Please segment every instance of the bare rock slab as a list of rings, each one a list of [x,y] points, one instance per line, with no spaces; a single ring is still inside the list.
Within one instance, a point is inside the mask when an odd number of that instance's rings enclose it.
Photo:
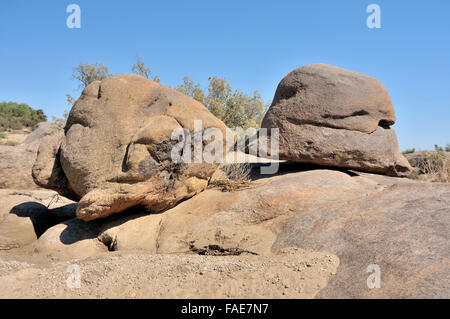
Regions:
[[[194,254],[220,256],[239,255],[270,256],[279,251],[293,247],[330,254],[339,258],[339,267],[327,284],[316,296],[324,298],[446,298],[450,297],[449,282],[449,226],[450,188],[449,184],[427,183],[364,173],[357,175],[338,171],[318,169],[286,174],[261,180],[252,187],[232,192],[223,192],[213,189],[208,190],[159,215],[124,215],[119,228],[105,224],[100,237],[104,234],[113,234],[119,251],[142,249],[146,246],[153,252],[160,254]],[[370,289],[367,285],[368,265],[379,265],[381,273],[381,288]],[[141,233],[143,228],[158,232],[138,239],[132,233]]]

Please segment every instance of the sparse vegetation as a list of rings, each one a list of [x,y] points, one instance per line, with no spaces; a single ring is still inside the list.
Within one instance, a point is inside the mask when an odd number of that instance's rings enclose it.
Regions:
[[[107,66],[105,66],[101,63],[95,62],[97,63],[91,64],[82,63],[75,67],[73,71],[72,78],[77,80],[81,82],[79,87],[82,89],[91,83],[95,81],[100,81],[110,76],[111,76]]]
[[[6,142],[0,141],[0,145],[13,146],[19,145],[20,143],[16,141],[4,141]]]
[[[252,167],[250,163],[233,163],[235,164],[224,165],[219,167],[210,183],[210,187],[216,187],[224,191],[231,191],[249,187],[252,182],[250,178]]]
[[[415,156],[408,160],[415,169],[415,172],[411,176],[411,178],[424,180],[432,182],[444,182],[448,183],[450,179],[450,158],[445,152],[442,147],[436,145],[434,151],[424,151]]]
[[[66,100],[67,104],[71,106],[72,107],[75,102],[75,98],[70,95],[71,94],[66,94]]]
[[[430,181],[437,182],[449,182],[450,168],[450,162],[449,157],[441,150],[431,152],[427,152],[425,160],[420,163],[419,168],[428,176]]]
[[[146,78],[159,83],[160,81],[159,76],[157,75],[152,75],[150,68],[147,68],[144,63],[139,56],[136,58],[136,62],[132,67],[132,72],[136,74],[141,76],[146,77]]]
[[[85,63],[81,63],[73,69],[72,78],[80,82],[79,89],[84,89],[86,86],[95,81],[100,81],[112,75],[109,71],[108,67],[100,63],[97,62],[92,64]],[[71,107],[73,106],[76,100],[74,97],[69,94],[66,94],[66,98],[67,104]],[[59,120],[64,120],[60,118],[54,118],[53,122],[57,121],[59,126],[61,124]]]
[[[443,148],[440,146],[436,144],[434,145],[435,151],[443,151]]]
[[[64,129],[64,128],[66,124],[69,113],[67,109],[65,109],[63,113],[63,117],[61,118],[57,118],[59,117],[52,116],[52,122],[56,125],[57,129]]]
[[[255,128],[259,127],[269,103],[264,103],[258,91],[254,91],[250,96],[238,90],[234,89],[226,79],[217,77],[208,77],[209,83],[207,90],[201,88],[200,83],[195,83],[187,76],[183,78],[183,83],[176,88],[176,90],[187,95],[205,105],[213,114],[224,122],[229,127],[234,128],[238,127],[246,129],[251,127]],[[107,67],[98,62],[93,64],[82,63],[74,68],[72,78],[78,80],[80,83],[79,87],[82,89],[94,81],[104,79],[111,76]],[[152,74],[151,69],[147,67],[140,57],[136,57],[136,63],[131,66],[132,72],[159,83],[160,79],[158,75]],[[66,94],[66,98],[69,105],[73,106],[75,100],[70,94]]]
[[[239,182],[246,182],[250,180],[250,175],[252,168],[251,164],[249,163],[235,163],[233,164],[226,165],[221,169],[224,171],[228,178],[234,181]]]

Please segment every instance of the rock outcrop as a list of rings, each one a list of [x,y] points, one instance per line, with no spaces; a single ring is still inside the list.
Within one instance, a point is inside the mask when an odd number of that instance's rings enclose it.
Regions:
[[[209,189],[160,214],[154,214],[137,207],[109,217],[88,222],[71,219],[48,229],[30,247],[34,255],[67,260],[98,256],[98,261],[85,261],[93,266],[104,259],[108,251],[115,251],[111,256],[124,269],[131,269],[136,265],[120,255],[127,253],[139,254],[136,260],[144,259],[151,253],[157,265],[162,265],[176,257],[185,266],[170,270],[161,266],[158,272],[170,271],[172,275],[165,282],[176,286],[177,280],[187,274],[186,266],[200,254],[208,266],[208,275],[217,285],[228,278],[221,273],[222,264],[210,263],[209,258],[228,258],[245,273],[249,263],[262,262],[267,266],[282,259],[283,250],[298,249],[301,254],[283,264],[290,269],[279,273],[279,278],[270,279],[273,285],[263,276],[252,281],[252,291],[261,291],[256,296],[313,296],[323,298],[448,298],[449,226],[450,186],[445,183],[430,183],[344,170],[331,170],[298,163],[280,163],[280,175],[271,177],[260,176],[247,187],[237,191],[223,192],[217,189]],[[377,265],[381,272],[381,289],[368,289],[367,280],[371,273],[366,271],[370,265]],[[313,271],[314,282],[321,282],[320,287],[313,292],[297,291],[295,287],[311,286],[307,269]],[[246,290],[242,287],[232,293],[237,298],[245,296]],[[162,296],[181,297],[181,291],[166,292]],[[3,245],[13,245],[16,239],[11,233]],[[100,281],[97,286],[94,275],[94,286],[108,292],[109,288]],[[223,290],[209,291],[209,297],[222,296]],[[185,291],[183,296],[195,297],[195,291],[190,294]],[[319,257],[303,259],[306,253]],[[137,289],[145,296],[153,295]]]
[[[17,189],[25,189],[30,190],[35,189],[39,189],[39,186],[34,183],[31,173],[33,164],[36,158],[37,151],[40,144],[44,138],[57,132],[58,128],[55,124],[48,122],[41,122],[36,125],[31,133],[27,137],[24,142],[16,146],[10,146],[0,145],[0,189],[12,188]]]
[[[122,211],[133,206],[143,206],[152,211],[160,211],[173,206],[180,201],[200,192],[206,188],[209,178],[215,171],[217,164],[199,163],[174,163],[171,157],[171,152],[177,141],[171,139],[172,132],[176,129],[184,129],[192,133],[194,129],[194,120],[202,120],[202,131],[217,129],[222,133],[224,138],[226,126],[214,116],[200,103],[174,90],[136,75],[127,74],[110,77],[102,81],[95,81],[86,87],[70,112],[64,134],[58,138],[54,137],[49,138],[41,145],[37,159],[33,169],[33,177],[38,185],[52,189],[69,198],[79,201],[77,213],[78,218],[88,221]]]
[[[411,166],[399,151],[397,140],[394,130],[390,127],[396,120],[394,109],[388,93],[381,83],[377,80],[359,73],[324,64],[312,64],[297,69],[288,74],[279,84],[272,104],[262,122],[262,128],[279,128],[280,142],[279,157],[282,159],[328,166],[349,168],[394,176],[407,176],[411,171]]]
[[[230,180],[225,165],[222,173],[215,173],[218,163],[178,163],[171,158],[174,146],[180,142],[171,137],[175,129],[193,133],[195,120],[201,120],[203,133],[217,128],[225,138],[226,126],[199,103],[176,91],[136,75],[121,75],[94,82],[87,86],[71,111],[64,131],[32,136],[24,145],[37,145],[43,137],[32,171],[33,179],[37,185],[54,190],[67,198],[58,198],[53,191],[41,190],[28,191],[0,189],[0,267],[1,297],[125,297],[296,298],[449,298],[449,227],[450,187],[448,183],[432,183],[386,176],[406,176],[412,167],[399,152],[395,132],[389,127],[395,123],[395,113],[387,91],[377,80],[361,74],[322,64],[304,66],[292,72],[280,82],[271,107],[263,121],[263,128],[280,128],[280,158],[288,161],[273,160],[245,166],[242,172],[251,179],[244,183],[223,187]],[[67,263],[75,260],[82,270],[82,287],[77,290],[66,287]],[[276,175],[262,175],[258,168],[276,161],[280,168]],[[368,279],[374,269],[380,270],[380,288],[371,288]]]
[[[107,218],[101,226],[95,225],[98,237],[109,250],[121,252],[134,252],[138,251],[161,255],[195,254],[209,256],[264,256],[277,259],[277,254],[286,249],[297,248],[303,251],[316,252],[336,257],[340,266],[316,297],[325,298],[449,298],[448,286],[449,238],[448,234],[450,197],[450,185],[443,183],[429,183],[389,177],[374,174],[312,168],[301,172],[303,164],[283,163],[279,176],[257,179],[251,187],[226,193],[216,189],[209,189],[160,214],[154,214],[135,208],[124,213]],[[61,254],[73,255],[75,244],[60,244],[66,226],[47,230],[52,236],[45,234],[40,238],[46,238],[46,247],[58,246]],[[381,289],[369,289],[367,285],[368,267],[373,264],[379,265],[381,273]],[[89,254],[102,253],[91,230],[89,237],[81,240]]]

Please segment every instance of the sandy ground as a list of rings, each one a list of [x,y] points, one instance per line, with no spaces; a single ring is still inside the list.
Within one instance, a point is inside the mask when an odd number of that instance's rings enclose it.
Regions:
[[[0,138],[0,145],[5,145],[9,143],[19,144],[21,143],[26,139],[29,134],[30,133],[25,132],[21,133],[11,132],[6,132],[6,137],[4,138]]]
[[[34,255],[30,257],[29,252],[7,251],[0,252],[0,298],[313,298],[320,290],[326,286],[331,276],[336,273],[339,262],[336,256],[324,253],[310,252],[294,248],[272,256],[241,255],[237,256],[202,256],[194,254],[151,254],[144,252],[112,252],[102,255],[81,260],[59,261],[51,256]],[[68,271],[79,267],[79,277]],[[76,289],[78,277],[80,286]]]

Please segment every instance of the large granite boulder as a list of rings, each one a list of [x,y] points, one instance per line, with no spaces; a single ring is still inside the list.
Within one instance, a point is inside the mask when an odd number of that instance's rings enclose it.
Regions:
[[[297,69],[288,74],[278,85],[273,102],[262,123],[263,128],[279,128],[280,140],[279,153],[280,159],[311,163],[320,165],[341,167],[396,176],[405,176],[411,172],[411,166],[399,151],[396,135],[391,127],[396,121],[394,109],[388,93],[379,81],[371,77],[355,72],[324,64],[312,64]]]
[[[152,211],[160,211],[173,206],[180,201],[204,190],[218,164],[204,162],[198,163],[176,163],[172,160],[171,153],[178,141],[171,138],[172,132],[176,129],[184,129],[192,133],[194,129],[194,120],[201,120],[203,132],[214,129],[219,129],[225,139],[226,126],[214,116],[200,103],[174,90],[140,76],[129,74],[124,74],[93,82],[86,87],[70,112],[64,133],[58,137],[50,136],[41,146],[33,170],[33,176],[36,183],[41,186],[56,190],[62,195],[78,201],[77,217],[87,221],[119,212],[136,205],[143,206]]]

